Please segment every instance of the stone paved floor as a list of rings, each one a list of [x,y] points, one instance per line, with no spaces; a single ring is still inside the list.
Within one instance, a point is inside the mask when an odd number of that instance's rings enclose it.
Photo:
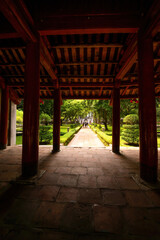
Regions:
[[[88,127],[83,127],[75,136],[69,144],[68,146],[77,147],[104,147],[104,145],[92,130]]]
[[[21,156],[22,148],[18,146],[9,148],[0,152],[0,240],[45,240],[99,240],[160,240],[160,190],[153,190],[138,184],[133,180],[132,176],[138,173],[138,150],[122,149],[121,155],[113,154],[110,150],[101,148],[81,148],[61,147],[61,151],[55,154],[51,154],[51,147],[40,147],[40,159],[39,170],[46,170],[42,177],[31,184],[21,184],[14,182],[15,178],[21,175]]]

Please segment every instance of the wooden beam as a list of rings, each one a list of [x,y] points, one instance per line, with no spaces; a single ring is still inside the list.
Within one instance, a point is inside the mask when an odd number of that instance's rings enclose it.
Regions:
[[[85,96],[79,95],[73,96],[69,95],[65,96],[67,95],[62,94],[62,99],[66,100],[69,99],[86,99],[90,100],[88,99],[101,100],[110,100],[111,98],[111,96],[109,95],[104,95],[106,96],[102,95],[101,96],[95,95],[89,95],[91,96],[83,95]],[[129,99],[136,98],[140,97],[136,94],[132,95],[128,95],[120,97],[122,99]],[[41,98],[44,99],[53,99],[54,94],[51,98],[51,96],[45,96],[41,94]]]
[[[1,96],[1,107],[0,124],[0,149],[5,149],[7,145],[8,128],[8,118],[9,110],[8,112],[9,106],[9,90],[7,86],[4,86],[6,87],[2,89]]]
[[[22,1],[15,1],[17,2],[10,0],[0,0],[0,10],[5,17],[19,34],[21,35],[24,40],[24,41],[29,42],[31,41],[36,43],[38,35],[33,29],[30,24],[30,21],[26,21],[28,20],[28,16],[24,10],[24,3],[22,6]]]
[[[153,46],[152,37],[146,38],[146,34],[139,32],[138,50],[139,52],[139,115],[140,137],[140,177],[146,181],[153,182],[157,182],[158,164],[157,140],[156,116],[155,96],[154,75],[153,51]]]
[[[138,15],[134,16],[124,15],[119,16],[115,15],[104,15],[98,14],[100,15],[86,16],[64,16],[62,17],[59,13],[59,17],[54,15],[49,17],[42,15],[44,16],[39,16],[39,20],[37,22],[38,28],[40,35],[57,35],[78,34],[88,34],[109,33],[133,33],[137,32],[138,28],[139,28],[140,20]]]
[[[71,86],[70,88],[70,93],[72,97],[73,95],[73,90]]]
[[[40,69],[40,43],[38,42],[36,43],[30,43],[27,45],[26,54],[26,63],[25,80],[24,103],[24,110],[23,133],[23,137],[22,160],[22,174],[24,177],[28,177],[36,175],[38,171],[38,163],[39,141],[39,137],[38,131],[39,133],[39,105],[40,93],[39,89],[40,85],[40,75],[39,77]]]
[[[44,40],[42,37],[40,42],[41,44],[41,50],[42,56],[43,54],[46,58],[46,59],[50,64],[54,71],[56,68],[56,67],[52,57],[51,56],[49,51],[45,42],[47,39]],[[55,73],[55,76],[57,79],[56,75]],[[57,70],[56,71],[57,73]]]
[[[99,96],[101,96],[103,91],[103,87],[101,87],[99,91]]]
[[[160,32],[160,4],[159,0],[154,0],[152,4],[144,18],[143,23],[141,27],[141,29],[145,35],[145,37],[147,37],[151,35],[153,37],[158,33],[156,32]]]
[[[54,94],[54,118],[53,135],[53,151],[52,151],[53,153],[56,152],[60,151],[60,126],[61,118],[60,120],[61,116],[61,93],[60,89],[56,88],[58,89],[55,89]]]
[[[40,53],[40,60],[42,65],[46,70],[50,76],[52,80],[56,80],[57,82],[57,77],[50,63],[47,59],[44,52],[43,53],[43,49]]]
[[[78,65],[82,66],[86,65],[88,66],[98,64],[113,64],[117,65],[118,63],[118,61],[100,61],[95,62],[91,61],[93,62],[71,62],[65,63],[67,62],[57,63],[56,62],[55,67],[58,66],[80,66]],[[21,62],[23,63],[0,63],[0,67],[12,67],[21,66],[25,66],[25,63]],[[154,58],[154,62],[157,63],[155,62],[160,62],[160,58],[158,57],[156,58]],[[13,48],[16,49],[18,48]],[[138,61],[137,59],[136,61]]]
[[[5,82],[4,78],[0,76],[0,88],[4,89],[5,87]]]
[[[121,96],[125,95],[125,94],[127,91],[129,87],[129,85],[127,86],[126,87],[122,94],[121,95]],[[132,78],[131,80],[131,84],[133,82]]]
[[[12,102],[17,105],[21,103],[21,100],[18,95],[16,91],[12,88],[10,88],[9,91],[9,96]]]
[[[122,79],[127,73],[137,59],[137,37],[136,35],[134,36],[133,37],[128,45],[128,46],[125,52],[124,52],[122,57],[119,63],[119,65],[118,70],[116,75],[116,79]]]
[[[69,87],[76,88],[82,88],[86,87],[91,88],[100,88],[113,87],[114,85],[114,83],[112,82],[108,82],[104,83],[98,82],[82,82],[76,83],[78,82],[70,83],[63,83],[63,82],[59,84],[61,88],[65,88]],[[132,82],[128,81],[124,81],[122,82],[121,83],[121,87],[125,87],[129,86],[131,87],[138,86],[138,82],[136,81]],[[24,85],[24,83],[9,83],[8,81],[7,85],[10,87],[23,87]],[[41,83],[40,87],[48,87],[52,88],[56,87],[56,84],[52,83]],[[160,83],[160,81],[158,80],[154,82],[156,83],[154,84]]]
[[[60,45],[50,46],[50,48],[60,49],[63,48],[122,48],[123,46],[123,44],[117,43],[98,43],[96,44],[75,44],[65,45],[67,44]]]
[[[19,33],[22,35],[23,39],[27,42],[36,42],[38,39],[38,33],[34,28],[34,23],[32,18],[27,8],[22,0],[16,3],[14,1],[10,0],[0,0],[0,10],[15,29]],[[49,74],[52,79],[53,80],[57,80],[57,78],[53,69],[54,64],[52,58],[51,58],[48,50],[42,38],[41,41],[41,48],[40,57],[41,63],[46,70]]]
[[[49,88],[50,87],[46,87],[47,90],[50,96],[52,96],[52,94]]]
[[[0,33],[0,39],[11,39],[14,38],[12,39],[17,38],[21,38],[21,34],[17,33],[18,32],[14,32],[12,33]]]
[[[21,66],[25,66],[25,63],[0,63],[0,67],[12,67]]]
[[[73,75],[58,75],[59,80],[64,79],[69,79],[67,80],[72,79],[106,79],[110,78],[111,79],[115,78],[115,75],[78,75],[80,76],[76,75],[71,76]]]
[[[57,67],[55,66],[79,66],[79,65],[84,67],[84,65],[88,66],[98,64],[118,64],[118,62],[114,61],[106,61],[108,62],[104,61],[103,62],[101,61],[99,62],[73,62],[65,63],[67,62],[58,63],[54,64],[55,68]],[[24,63],[0,63],[0,67],[6,67],[11,66],[9,67],[23,66],[26,64]],[[56,70],[55,70],[56,72],[58,71]],[[158,62],[158,59],[157,60]],[[159,60],[160,62],[160,59]]]
[[[120,146],[120,91],[119,87],[117,87],[115,86],[113,90],[113,103],[112,120],[112,152],[113,152],[118,154],[120,149],[119,150]]]
[[[91,61],[93,62],[76,62],[62,63],[64,62],[60,63],[57,63],[56,66],[79,66],[79,65],[83,67],[86,65],[87,66],[98,64],[102,64],[100,65],[105,64],[118,64],[118,62],[116,61],[103,61],[95,62]]]

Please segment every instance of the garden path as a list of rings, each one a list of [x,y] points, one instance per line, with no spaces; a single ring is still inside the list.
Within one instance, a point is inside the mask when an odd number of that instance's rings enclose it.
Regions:
[[[105,147],[103,143],[102,143],[93,131],[88,127],[83,127],[75,136],[69,144],[68,146],[75,147]]]

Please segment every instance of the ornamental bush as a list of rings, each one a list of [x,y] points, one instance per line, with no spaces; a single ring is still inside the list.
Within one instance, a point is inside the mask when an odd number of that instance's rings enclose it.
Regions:
[[[40,126],[39,133],[39,143],[42,144],[50,144],[51,138],[52,140],[53,133],[50,131],[51,127],[52,126],[48,126],[42,125],[44,126]]]
[[[127,115],[123,120],[124,126],[123,124],[122,139],[125,140],[128,144],[133,145],[139,145],[139,127],[138,120],[139,122],[138,115],[134,114],[129,114],[131,115]]]
[[[17,110],[16,113],[16,122],[19,124],[23,123],[23,111],[19,110],[21,111]]]
[[[48,125],[51,120],[51,118],[48,114],[44,113],[41,113],[40,118],[41,123],[47,125]]]

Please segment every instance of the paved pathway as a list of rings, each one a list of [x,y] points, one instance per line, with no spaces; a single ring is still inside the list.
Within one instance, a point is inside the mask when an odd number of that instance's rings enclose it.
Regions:
[[[8,147],[6,150],[0,151],[0,240],[52,240],[110,240],[160,240],[160,194],[159,189],[154,189],[138,183],[132,177],[139,173],[139,151],[127,149],[122,151],[120,155],[114,154],[105,148],[85,148],[61,147],[61,151],[51,155],[52,146],[40,146],[39,151],[39,170],[45,170],[44,174],[32,184],[29,182],[25,184],[12,183],[11,181],[20,176],[21,172],[22,147]],[[160,175],[160,163],[159,165],[159,177]]]
[[[75,136],[69,144],[68,146],[77,147],[104,147],[104,145],[99,139],[93,131],[89,128],[82,128]]]

